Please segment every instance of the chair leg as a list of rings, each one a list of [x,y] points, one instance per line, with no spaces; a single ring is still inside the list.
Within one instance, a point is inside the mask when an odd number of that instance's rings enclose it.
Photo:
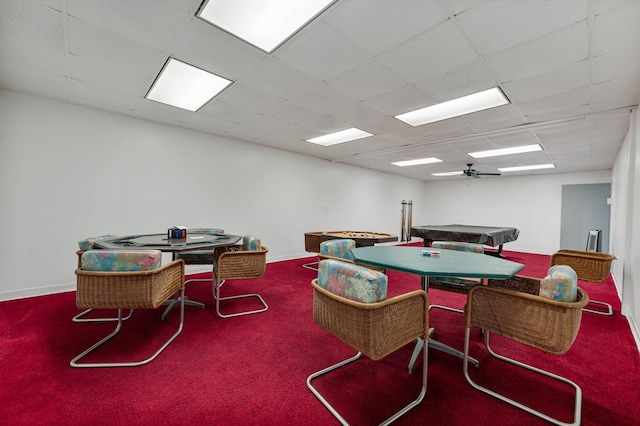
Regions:
[[[222,318],[226,318],[246,315],[258,313],[268,310],[268,306],[264,299],[260,295],[256,293],[224,297],[220,297],[220,293],[221,287],[225,282],[224,280],[217,284],[214,280],[213,287],[213,296],[215,300],[216,310],[217,315]],[[220,302],[222,301],[245,298],[250,298],[248,297],[253,297],[257,298],[263,307],[259,309],[248,311],[243,311],[235,313],[229,314],[222,314],[220,310]]]
[[[177,330],[152,356],[142,361],[128,362],[113,362],[80,364],[78,361],[96,349],[116,335],[117,335],[121,328],[123,320],[122,309],[118,309],[118,321],[114,331],[70,361],[70,366],[77,368],[119,367],[132,367],[144,365],[154,360],[182,331],[184,322],[184,288],[181,295],[180,310],[180,322]]]
[[[575,393],[574,412],[574,418],[573,423],[567,423],[551,417],[523,404],[513,400],[496,392],[482,386],[474,382],[468,374],[468,359],[470,331],[470,326],[465,329],[464,353],[463,372],[466,379],[474,388],[507,403],[556,425],[569,426],[575,426],[580,424],[581,420],[581,415],[582,393],[581,388],[573,382],[565,378],[535,367],[504,356],[496,353],[492,350],[489,344],[489,338],[490,332],[485,330],[485,346],[490,354],[497,359],[526,369],[556,380],[566,384],[573,388]]]
[[[584,312],[588,312],[596,314],[608,316],[612,316],[613,314],[613,310],[612,305],[609,304],[604,302],[599,301],[589,300],[587,306],[590,304],[594,304],[602,306],[604,306],[606,310],[604,311],[599,310],[589,309],[585,307],[583,309]]]
[[[318,271],[317,265],[320,262],[316,261],[314,262],[307,263],[302,265],[303,267],[304,268],[316,271]],[[314,266],[315,265],[317,266]]]
[[[362,353],[358,352],[356,355],[338,363],[312,374],[307,379],[307,387],[342,425],[348,426],[349,424],[337,411],[320,393],[312,384],[312,380],[346,365],[356,361],[361,358]],[[428,355],[427,348],[424,344],[422,349],[423,355],[422,382],[422,386],[417,398],[381,423],[381,425],[388,425],[400,417],[419,404],[423,400],[426,393],[427,383],[427,370],[428,364],[427,357]]]
[[[118,317],[112,318],[114,317],[100,318],[84,318],[84,316],[95,310],[93,309],[88,309],[73,317],[72,321],[77,323],[94,322],[103,322],[118,321],[119,319]],[[133,313],[133,309],[130,309],[127,316],[122,318],[123,321],[127,320],[131,317]]]

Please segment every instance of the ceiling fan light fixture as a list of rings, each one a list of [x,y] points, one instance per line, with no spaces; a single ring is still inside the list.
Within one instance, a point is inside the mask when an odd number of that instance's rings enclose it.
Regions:
[[[196,16],[213,25],[231,34],[268,53],[274,50],[331,5],[335,0],[227,0],[207,0],[196,14]]]
[[[501,172],[509,172],[522,171],[531,170],[546,169],[555,168],[555,164],[540,164],[538,165],[521,166],[509,167],[499,168],[497,169]]]
[[[411,160],[407,160],[403,161],[393,162],[391,164],[402,167],[418,165],[436,163],[441,162],[443,161],[435,157],[430,157],[428,158],[417,159]]]
[[[324,146],[329,146],[342,143],[367,137],[373,136],[372,134],[361,130],[356,128],[350,128],[341,131],[305,140],[308,142],[313,143]]]
[[[151,87],[145,98],[162,103],[194,112],[199,109],[233,82],[232,81],[187,64],[173,58],[169,58]]]
[[[475,93],[417,110],[394,116],[398,119],[412,126],[417,126],[460,116],[504,105],[509,104],[510,102],[500,88],[497,87],[483,91]]]
[[[538,144],[514,147],[498,149],[491,150],[481,151],[470,153],[468,155],[474,158],[482,158],[514,154],[541,151],[542,147]]]

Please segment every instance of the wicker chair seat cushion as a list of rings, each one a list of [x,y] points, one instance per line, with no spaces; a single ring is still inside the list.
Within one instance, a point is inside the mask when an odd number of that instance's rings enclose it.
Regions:
[[[243,236],[243,250],[252,251],[259,250],[261,247],[261,240],[253,236],[253,235],[248,234]]]
[[[115,235],[104,235],[95,237],[91,237],[80,241],[78,243],[79,249],[82,251],[92,250],[93,249],[96,242],[99,241],[107,240],[109,239],[116,238],[119,236],[114,234]]]
[[[355,240],[349,239],[335,239],[321,242],[320,247],[320,254],[323,255],[338,258],[346,259],[350,261],[356,261],[353,255],[350,250],[356,247]]]
[[[570,266],[564,265],[555,265],[550,268],[546,277],[541,280],[540,285],[539,295],[554,300],[572,302],[576,300],[577,290],[577,274]]]
[[[192,233],[204,234],[208,234],[215,235],[224,234],[224,230],[216,228],[190,228],[187,230],[187,234]]]
[[[433,241],[431,245],[432,248],[437,248],[454,250],[479,253],[484,253],[484,246],[481,244],[460,242],[448,241]]]
[[[158,250],[90,250],[83,253],[81,259],[81,269],[85,271],[102,271],[119,272],[148,271],[156,269],[160,267],[162,259],[162,253]]]
[[[373,303],[385,300],[387,296],[387,292],[388,280],[386,275],[380,272],[361,266],[334,260],[329,259],[320,261],[318,269],[318,285],[323,288],[332,293],[350,300],[363,303]]]

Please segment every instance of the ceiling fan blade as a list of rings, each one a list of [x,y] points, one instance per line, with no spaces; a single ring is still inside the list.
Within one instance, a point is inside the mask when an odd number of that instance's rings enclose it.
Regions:
[[[476,175],[493,176],[501,176],[501,173],[487,173],[479,172],[474,174],[476,174]]]

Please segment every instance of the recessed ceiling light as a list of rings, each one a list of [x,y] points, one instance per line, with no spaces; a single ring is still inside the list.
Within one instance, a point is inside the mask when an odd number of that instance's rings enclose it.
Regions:
[[[555,168],[555,164],[538,164],[540,165],[520,166],[512,167],[498,168],[499,171],[503,172],[507,172],[522,171],[529,170],[544,169]]]
[[[345,130],[310,139],[306,140],[309,142],[321,145],[326,146],[342,143],[367,137],[372,136],[372,134],[361,130],[356,128],[351,128]]]
[[[409,166],[436,163],[441,162],[443,161],[439,159],[434,157],[428,157],[430,158],[426,158],[410,160],[403,161],[393,162],[391,164],[402,167]]]
[[[446,172],[436,173],[432,173],[433,176],[453,176],[462,175],[463,173],[463,171],[456,171],[454,172]]]
[[[471,157],[476,158],[481,158],[513,154],[530,152],[539,151],[543,148],[538,144],[529,145],[516,147],[490,150],[468,153]]]
[[[162,70],[145,97],[148,99],[191,111],[196,111],[232,83],[231,81],[172,58],[169,58]]]
[[[259,48],[268,53],[272,51],[318,15],[337,0],[207,0],[196,15],[206,21]]]
[[[398,119],[412,126],[417,126],[442,120],[459,116],[508,104],[510,103],[502,91],[498,87],[448,101],[410,112],[394,116]]]

